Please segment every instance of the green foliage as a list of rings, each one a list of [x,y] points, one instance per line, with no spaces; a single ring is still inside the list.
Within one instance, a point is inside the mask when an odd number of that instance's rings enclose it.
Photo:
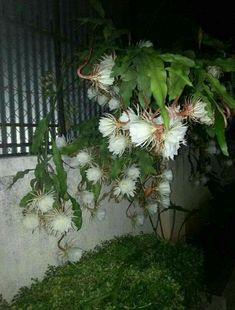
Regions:
[[[79,263],[66,265],[61,267],[51,267],[42,281],[35,281],[30,288],[22,288],[14,300],[9,309],[51,309],[123,309],[136,309],[140,308],[164,310],[196,309],[200,307],[200,297],[202,269],[202,262],[199,253],[192,247],[183,243],[176,244],[160,241],[153,235],[141,235],[136,237],[127,236],[106,242],[101,246],[85,254]]]
[[[27,169],[23,171],[18,171],[14,177],[13,178],[12,182],[9,186],[8,188],[10,189],[18,180],[24,178],[25,176],[26,175],[30,172],[34,170],[35,169]]]
[[[40,148],[44,141],[45,135],[48,131],[48,128],[51,117],[52,112],[50,112],[47,116],[40,121],[37,127],[35,132],[31,149],[31,151],[33,154],[37,154],[39,152]]]
[[[220,112],[218,108],[216,111],[215,126],[215,131],[217,138],[218,143],[220,146],[221,150],[225,156],[228,156],[228,151],[227,146],[224,129],[225,128],[225,124],[224,119],[221,113],[221,110]]]
[[[169,118],[168,114],[166,110],[165,102],[167,94],[167,82],[166,80],[167,76],[166,71],[164,67],[164,63],[160,58],[154,57],[150,62],[150,68],[149,75],[151,79],[151,90],[158,106],[159,106],[162,117],[167,128],[169,125]]]
[[[77,229],[79,230],[81,228],[82,224],[82,213],[79,203],[70,195],[69,194],[69,198],[72,204],[73,213],[74,217],[73,221],[76,226]]]
[[[165,69],[167,69],[169,73],[167,81],[168,90],[169,96],[169,101],[173,100],[181,95],[186,85],[192,86],[192,84],[190,80],[188,74],[189,76],[190,71],[189,67],[179,64],[172,63],[171,67],[167,68]]]
[[[235,99],[230,96],[225,87],[225,86],[220,83],[218,79],[214,78],[212,75],[208,74],[207,73],[207,78],[210,84],[212,89],[219,95],[221,100],[230,108],[234,109],[235,107]]]
[[[53,159],[56,169],[56,171],[59,183],[59,192],[60,192],[62,196],[64,196],[67,190],[67,175],[64,169],[62,160],[60,152],[55,143],[53,143],[52,149]]]

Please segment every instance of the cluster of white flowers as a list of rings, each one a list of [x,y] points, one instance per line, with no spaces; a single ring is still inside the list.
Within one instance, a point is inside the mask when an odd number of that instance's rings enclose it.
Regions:
[[[95,65],[92,74],[92,82],[94,82],[97,88],[101,89],[105,91],[108,91],[110,86],[112,86],[114,82],[114,77],[112,77],[112,70],[115,64],[115,57],[112,55],[107,55],[103,56],[99,63]]]
[[[105,107],[103,106],[107,105],[110,111],[114,111],[120,108],[120,104],[119,89],[117,86],[111,86],[108,93],[103,93],[101,92],[93,86],[90,86],[87,91],[87,95],[90,100],[93,101],[97,102],[101,107]]]
[[[71,229],[74,228],[73,223],[73,216],[74,218],[73,212],[71,208],[63,208],[56,203],[55,198],[55,193],[51,191],[52,192],[47,192],[43,191],[39,191],[32,193],[33,197],[28,203],[25,214],[23,218],[23,226],[27,229],[33,231],[42,226],[44,226],[49,233],[57,235],[58,234],[62,234],[67,232]]]
[[[99,130],[103,136],[109,138],[109,149],[113,154],[121,156],[125,150],[131,147],[131,145],[143,147],[154,150],[166,159],[173,159],[177,154],[181,144],[185,144],[185,137],[187,129],[186,125],[182,123],[182,118],[180,117],[171,118],[169,128],[165,128],[161,116],[153,117],[151,113],[145,110],[140,114],[139,110],[137,114],[131,109],[126,110],[128,111],[123,112],[119,119],[117,119],[111,114],[107,114],[99,120]]]
[[[172,170],[168,169],[164,169],[160,175],[156,177],[156,183],[154,186],[154,191],[150,191],[152,192],[147,200],[146,204],[144,208],[148,213],[148,214],[152,216],[156,214],[157,214],[159,207],[168,208],[170,205],[170,196],[171,192],[170,183],[173,179],[173,175]]]

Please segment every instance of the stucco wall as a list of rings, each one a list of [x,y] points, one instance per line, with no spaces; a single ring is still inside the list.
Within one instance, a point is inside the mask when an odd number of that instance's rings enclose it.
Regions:
[[[9,301],[21,286],[29,285],[32,278],[41,278],[46,270],[48,265],[54,265],[58,264],[57,255],[57,238],[48,235],[44,232],[35,231],[34,233],[25,230],[22,224],[22,214],[18,204],[22,196],[29,191],[30,174],[22,180],[18,181],[10,191],[7,187],[13,176],[17,171],[32,168],[35,163],[35,157],[20,157],[18,158],[0,159],[0,293]],[[96,244],[103,240],[110,239],[115,236],[131,232],[131,233],[148,232],[152,231],[148,221],[140,228],[134,228],[132,224],[125,214],[126,208],[124,204],[117,205],[106,202],[103,207],[107,210],[106,219],[101,222],[97,220],[91,220],[89,214],[84,211],[83,218],[83,225],[81,230],[70,235],[77,240],[76,244],[83,249],[86,250],[93,248]],[[189,181],[189,168],[186,156],[183,154],[173,162],[169,164],[174,172],[174,178],[172,186],[172,199],[173,203],[191,209],[204,202],[208,199],[208,192],[201,188],[194,188]],[[166,211],[163,217],[163,226],[166,237],[170,235],[171,228],[172,214]],[[184,218],[184,214],[177,214],[176,223],[176,228],[174,234],[177,235],[177,230]],[[71,185],[76,183],[72,181]]]
[[[29,285],[32,278],[41,278],[46,270],[48,265],[54,265],[58,264],[57,257],[57,238],[48,235],[44,232],[35,231],[34,233],[25,230],[22,224],[22,211],[18,205],[20,200],[29,190],[30,175],[26,176],[23,180],[18,181],[11,190],[7,189],[12,177],[17,171],[32,168],[35,163],[35,157],[21,157],[19,158],[1,159],[0,162],[0,291],[5,299],[10,300],[21,286]],[[115,236],[127,233],[137,233],[141,231],[152,231],[147,221],[140,229],[134,228],[132,224],[125,214],[126,209],[126,205],[116,205],[112,203],[106,204],[103,207],[107,210],[106,219],[102,221],[95,220],[91,220],[89,214],[85,212],[83,214],[83,225],[81,230],[70,235],[72,239],[76,238],[78,246],[85,250],[91,249],[102,240],[110,239]]]

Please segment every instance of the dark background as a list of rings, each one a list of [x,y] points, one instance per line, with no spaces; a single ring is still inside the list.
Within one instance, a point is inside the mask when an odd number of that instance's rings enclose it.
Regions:
[[[235,47],[235,11],[232,6],[232,1],[209,1],[203,0],[196,1],[178,0],[146,0],[144,1],[126,0],[113,1],[103,0],[104,5],[108,15],[111,15],[115,23],[118,27],[127,28],[131,30],[133,40],[137,41],[141,39],[150,40],[154,42],[155,46],[159,46],[160,48],[177,47],[179,44],[185,48],[192,48],[197,46],[197,41],[198,31],[200,27],[208,34],[221,40],[229,42]]]

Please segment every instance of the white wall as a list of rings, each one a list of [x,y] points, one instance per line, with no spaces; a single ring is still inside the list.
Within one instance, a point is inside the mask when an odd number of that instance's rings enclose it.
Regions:
[[[23,195],[29,191],[29,187],[30,175],[19,181],[15,184],[11,190],[6,189],[13,176],[17,171],[35,167],[35,157],[21,157],[16,158],[0,159],[0,291],[5,299],[10,300],[21,286],[29,285],[32,278],[42,278],[45,271],[48,265],[54,265],[58,264],[57,257],[57,238],[48,235],[42,231],[37,231],[33,233],[25,230],[22,225],[22,215],[21,210],[18,204]],[[134,228],[129,219],[125,216],[126,206],[122,204],[118,205],[106,202],[105,206],[107,213],[106,219],[101,222],[95,220],[91,220],[88,214],[84,211],[84,216],[82,229],[71,236],[77,239],[77,245],[86,250],[93,248],[96,244],[103,240],[109,239],[115,236],[131,232],[135,234],[141,231],[148,232],[152,231],[147,220],[145,224],[141,229]],[[189,167],[185,156],[181,155],[176,161],[171,163],[175,177],[172,186],[172,200],[175,204],[190,208],[194,208],[200,203],[204,203],[208,198],[208,192],[199,188],[193,188],[188,180],[189,176]],[[169,212],[164,214],[163,221],[165,235],[169,236],[171,228],[171,222],[172,216]],[[183,214],[177,217],[176,228],[180,226],[183,218]],[[177,228],[174,234],[177,235]]]
[[[11,190],[6,190],[12,178],[11,175],[14,175],[17,171],[32,168],[35,163],[35,157],[19,157],[19,158],[0,159],[0,291],[5,299],[10,300],[21,286],[29,285],[32,278],[41,278],[46,270],[48,265],[55,265],[58,263],[57,258],[57,238],[47,235],[46,233],[37,231],[33,233],[26,231],[22,225],[22,211],[18,205],[20,200],[30,189],[29,185],[30,175],[16,183]],[[91,249],[102,240],[110,239],[115,236],[131,232],[136,234],[141,229],[135,229],[125,214],[126,209],[126,205],[118,205],[109,203],[105,205],[107,213],[106,219],[102,222],[95,220],[91,220],[89,214],[84,211],[83,225],[81,230],[73,234],[71,238],[76,238],[78,246],[85,250]],[[151,229],[147,221],[140,231],[150,232]]]

